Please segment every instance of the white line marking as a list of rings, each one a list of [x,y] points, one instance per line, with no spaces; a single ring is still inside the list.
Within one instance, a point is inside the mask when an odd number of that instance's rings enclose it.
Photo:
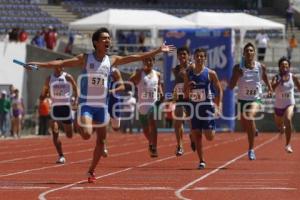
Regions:
[[[42,190],[43,189],[47,189],[50,187],[35,186],[0,186],[0,190],[34,190],[38,189]]]
[[[173,191],[176,189],[169,187],[72,187],[69,189],[74,190],[118,190],[135,191],[149,191],[153,190],[168,191]]]
[[[216,190],[220,191],[220,190],[224,191],[229,190],[298,190],[297,188],[293,188],[279,187],[197,187],[192,190],[208,191],[212,190]]]
[[[175,156],[170,156],[165,158],[157,160],[156,160],[139,165],[135,167],[132,167],[117,171],[106,174],[96,177],[96,179],[100,179],[105,177],[117,174],[131,170],[137,167],[137,168],[142,167],[153,164],[159,162],[174,158],[178,158]],[[66,185],[62,187],[55,188],[44,192],[39,195],[39,200],[46,200],[46,195],[50,193],[68,188],[72,187],[75,185],[88,182],[86,180],[82,180],[71,184]],[[207,147],[204,149],[207,149],[224,144],[235,142],[244,138],[245,138],[244,136],[236,139],[223,142],[213,145]],[[193,152],[188,152],[184,154],[186,155],[191,153]],[[169,145],[164,145],[167,146],[172,146],[175,144],[171,144]]]
[[[188,188],[196,183],[201,181],[212,175],[216,173],[222,169],[238,160],[243,157],[247,155],[247,152],[246,152],[229,161],[215,169],[206,174],[191,182],[181,188],[176,191],[175,192],[176,197],[183,200],[191,200],[189,199],[184,197],[181,193]],[[267,144],[271,142],[277,138],[277,136],[275,136],[265,142],[257,146],[255,149],[256,150]]]

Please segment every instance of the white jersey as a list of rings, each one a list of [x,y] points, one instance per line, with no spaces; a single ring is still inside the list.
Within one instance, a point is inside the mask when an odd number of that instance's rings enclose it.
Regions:
[[[105,107],[107,103],[107,96],[109,84],[109,79],[111,71],[111,65],[109,57],[105,55],[102,61],[97,60],[94,53],[92,53],[87,55],[87,60],[86,65],[82,73],[79,78],[80,80],[80,103],[88,105],[95,107]]]
[[[63,72],[60,76],[56,77],[53,73],[50,77],[49,85],[50,89],[50,96],[53,104],[70,105],[71,98],[72,94],[72,89],[71,91],[72,86],[71,85],[67,80],[66,78],[67,74],[66,72]]]
[[[294,84],[292,76],[292,73],[289,73],[289,80],[285,82],[281,83],[276,87],[275,92],[275,108],[279,108],[281,109],[285,108],[290,105],[294,105],[295,104],[294,91]]]
[[[158,72],[154,70],[153,70],[148,74],[144,74],[146,73],[142,72],[141,79],[137,86],[138,90],[138,100],[139,106],[138,104],[139,110],[139,112],[142,114],[147,114],[149,110],[154,104],[158,99],[158,83],[159,81]]]
[[[262,81],[262,68],[260,63],[255,61],[255,64],[253,69],[249,69],[243,66],[241,66],[241,68],[243,72],[243,76],[239,78],[237,85],[238,85],[238,91],[237,95],[239,100],[244,100],[253,101],[261,98],[262,90],[261,79]]]

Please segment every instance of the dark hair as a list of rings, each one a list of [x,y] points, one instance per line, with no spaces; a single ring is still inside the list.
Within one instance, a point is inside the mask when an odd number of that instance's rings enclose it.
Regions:
[[[252,47],[254,50],[255,52],[255,46],[250,42],[249,42],[244,46],[243,51],[244,53],[245,51],[248,47]]]
[[[284,56],[280,58],[278,62],[278,66],[280,69],[280,65],[283,61],[287,61],[289,65],[290,68],[291,65],[290,60],[286,57]]]
[[[198,48],[194,50],[194,55],[198,53],[199,53],[203,52],[206,58],[207,56],[207,51],[203,48]]]
[[[108,29],[104,27],[98,29],[93,33],[92,38],[93,47],[95,48],[95,46],[94,42],[97,42],[98,41],[100,36],[102,33],[106,33],[110,34]]]
[[[189,55],[190,53],[189,48],[188,48],[185,46],[178,48],[177,51],[177,56],[180,52],[184,52],[185,50]]]
[[[63,58],[59,57],[54,60],[65,60]]]

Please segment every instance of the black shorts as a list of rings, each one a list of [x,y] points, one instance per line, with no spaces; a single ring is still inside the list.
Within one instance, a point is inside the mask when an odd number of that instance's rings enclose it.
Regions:
[[[71,106],[65,105],[57,105],[52,107],[52,111],[51,116],[52,120],[59,121],[65,124],[71,124],[73,122],[72,117]]]

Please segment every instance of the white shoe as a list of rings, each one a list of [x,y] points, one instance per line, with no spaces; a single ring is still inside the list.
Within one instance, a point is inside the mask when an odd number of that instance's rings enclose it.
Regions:
[[[64,156],[63,156],[59,157],[59,159],[55,162],[58,164],[63,164],[67,161],[66,160]]]
[[[102,153],[103,158],[104,157],[108,157],[108,150],[105,146]]]
[[[293,149],[292,149],[291,145],[287,145],[285,148],[285,149],[287,152],[288,153],[293,153]]]

